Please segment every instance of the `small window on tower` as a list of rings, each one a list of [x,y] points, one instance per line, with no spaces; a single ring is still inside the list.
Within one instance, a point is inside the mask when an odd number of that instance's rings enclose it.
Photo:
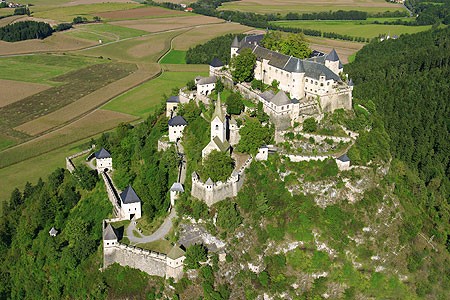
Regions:
[[[215,128],[215,130],[219,130],[219,125],[216,125]]]

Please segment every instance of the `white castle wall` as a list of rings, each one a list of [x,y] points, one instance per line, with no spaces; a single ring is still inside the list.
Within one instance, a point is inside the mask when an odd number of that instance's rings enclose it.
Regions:
[[[176,279],[180,279],[183,274],[184,256],[176,260],[172,260],[164,254],[118,243],[116,246],[104,247],[103,252],[104,250],[103,260],[104,258],[103,268],[106,268],[112,264],[117,263],[122,266],[128,266],[143,271],[152,276],[169,277]]]
[[[89,153],[94,147],[95,149],[95,145],[92,145],[90,148],[77,153],[70,156],[66,157],[66,167],[71,174],[74,170],[75,172],[75,166],[71,160],[82,155]]]
[[[212,185],[208,185],[204,183],[195,175],[192,176],[192,183],[191,194],[192,196],[204,201],[208,206],[210,206],[225,199],[229,197],[235,197],[238,193],[242,186],[244,182],[245,176],[245,169],[251,164],[252,158],[250,157],[246,162],[239,170],[235,176],[229,177],[225,183],[217,182]]]

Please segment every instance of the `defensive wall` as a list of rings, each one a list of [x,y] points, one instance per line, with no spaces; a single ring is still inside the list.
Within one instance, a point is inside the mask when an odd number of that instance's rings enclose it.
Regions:
[[[108,197],[113,206],[114,213],[118,218],[118,219],[122,220],[125,218],[121,218],[120,213],[120,208],[119,204],[120,202],[119,197],[116,190],[113,185],[112,181],[109,176],[106,172],[102,172],[101,174],[102,178],[104,181]]]
[[[242,186],[244,182],[245,176],[245,169],[250,166],[252,160],[251,156],[238,171],[233,171],[233,174],[228,178],[226,182],[220,182],[205,183],[201,181],[197,173],[194,172],[192,175],[192,185],[191,194],[192,196],[204,201],[208,206],[210,206],[229,197],[235,197],[238,193]]]
[[[72,173],[74,172],[76,168],[72,161],[74,158],[81,156],[90,152],[91,151],[95,148],[95,145],[92,145],[91,148],[90,148],[74,154],[65,158],[66,162],[66,167],[69,172]]]
[[[103,268],[107,268],[110,265],[117,263],[122,266],[128,266],[132,268],[138,269],[150,275],[164,277],[169,276],[177,279],[181,277],[183,273],[183,264],[177,267],[169,267],[167,255],[160,253],[135,247],[122,244],[119,243],[118,245],[110,247],[104,247],[104,261]]]

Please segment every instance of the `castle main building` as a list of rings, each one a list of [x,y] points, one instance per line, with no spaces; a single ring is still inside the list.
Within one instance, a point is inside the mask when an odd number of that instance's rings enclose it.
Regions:
[[[321,112],[331,112],[340,108],[347,109],[351,109],[352,105],[352,85],[346,83],[341,79],[340,74],[343,70],[342,64],[334,48],[329,54],[317,52],[315,56],[307,59],[301,59],[279,53],[265,48],[259,45],[264,35],[253,35],[246,37],[239,42],[236,36],[231,46],[231,57],[238,55],[245,49],[249,49],[255,54],[257,59],[254,73],[255,79],[260,80],[266,84],[270,84],[275,80],[279,82],[279,88],[288,94],[293,103],[299,105],[299,110],[291,113],[298,114],[307,111],[312,102],[319,104]],[[271,106],[267,95],[264,95],[265,105]],[[290,119],[297,119],[293,114]],[[297,105],[290,105],[290,108]]]

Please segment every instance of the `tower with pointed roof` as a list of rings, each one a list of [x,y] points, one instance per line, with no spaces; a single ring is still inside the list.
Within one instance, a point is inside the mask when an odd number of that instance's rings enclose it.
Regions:
[[[211,127],[211,140],[213,140],[216,136],[221,140],[219,141],[223,142],[226,140],[226,120],[225,115],[222,109],[221,101],[220,97],[220,93],[219,92],[217,102],[216,100],[215,110],[212,116]]]
[[[237,36],[235,36],[233,41],[231,45],[231,55],[230,57],[232,58],[238,54],[237,52],[240,46],[239,40],[238,40]]]
[[[112,159],[111,155],[106,149],[102,148],[99,151],[95,152],[96,164],[96,168],[98,173],[101,173],[108,170],[112,170]]]
[[[202,151],[202,158],[205,158],[211,151],[215,150],[223,152],[229,151],[230,147],[229,141],[227,139],[227,120],[222,108],[220,94],[218,94],[218,99],[216,102],[215,110],[212,116],[211,127],[210,141],[206,147]]]
[[[330,53],[326,55],[325,62],[325,66],[327,67],[336,74],[338,74],[342,72],[343,70],[341,66],[342,66],[338,55],[334,48],[333,48]]]
[[[120,195],[120,213],[122,217],[130,220],[133,219],[137,219],[141,218],[141,201],[132,187],[129,185]]]

